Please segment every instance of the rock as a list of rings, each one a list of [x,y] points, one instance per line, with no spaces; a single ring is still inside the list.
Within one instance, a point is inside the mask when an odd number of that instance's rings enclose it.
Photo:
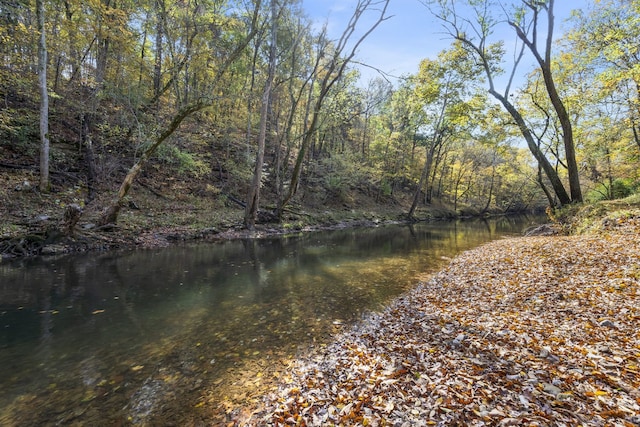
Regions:
[[[36,217],[35,221],[41,223],[46,222],[50,220],[50,216],[45,214],[43,214]]]
[[[30,182],[28,180],[24,180],[22,184],[17,184],[14,188],[15,191],[27,191],[32,189]]]
[[[560,388],[548,383],[543,383],[543,391],[550,394],[554,396],[554,397],[559,395],[562,391]]]
[[[559,234],[559,230],[552,225],[548,224],[545,224],[537,226],[531,227],[526,229],[523,233],[526,236],[550,236]]]
[[[463,333],[461,333],[456,336],[456,338],[452,341],[452,345],[457,346],[459,346],[466,337]]]
[[[599,326],[603,327],[616,328],[615,324],[610,320],[606,319],[608,320],[604,320],[599,323]]]

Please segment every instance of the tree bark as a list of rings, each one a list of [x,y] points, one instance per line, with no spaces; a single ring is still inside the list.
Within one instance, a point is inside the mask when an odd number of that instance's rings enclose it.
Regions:
[[[194,103],[182,109],[173,119],[169,125],[157,138],[142,154],[136,163],[131,167],[120,186],[117,196],[103,213],[97,224],[101,226],[109,224],[116,224],[121,207],[122,208],[124,199],[127,195],[137,176],[151,156],[155,153],[158,147],[170,136],[176,131],[184,119],[193,113],[202,109],[208,106],[208,104],[202,103]]]
[[[85,205],[89,204],[96,198],[96,185],[97,177],[93,142],[91,136],[91,127],[90,118],[92,115],[88,113],[83,113],[81,121],[81,144],[84,154],[84,159],[87,170],[87,195],[85,201]]]
[[[485,214],[489,210],[493,196],[494,187],[495,183],[496,169],[496,160],[497,154],[494,150],[492,161],[492,173],[491,178],[488,198],[486,203],[482,211],[482,214]]]
[[[566,205],[571,203],[571,199],[565,188],[554,167],[544,155],[535,141],[533,136],[521,114],[509,100],[492,89],[490,89],[490,93],[501,103],[510,114],[515,121],[525,139],[528,147],[549,180],[554,191],[561,205]]]
[[[155,46],[155,55],[153,77],[154,95],[154,99],[157,99],[160,95],[162,87],[162,72],[163,50],[163,42],[165,23],[165,18],[166,14],[165,9],[165,5],[163,0],[156,0],[155,4],[156,12],[156,23]]]
[[[245,227],[250,230],[254,230],[259,207],[260,195],[260,191],[262,180],[262,170],[264,163],[264,157],[266,140],[268,113],[271,100],[271,93],[276,67],[277,33],[277,17],[276,0],[271,0],[271,44],[270,48],[268,74],[263,93],[260,118],[260,128],[258,138],[258,151],[257,151],[252,184],[248,193],[244,221]]]
[[[432,165],[436,146],[436,141],[431,146],[427,147],[427,150],[425,164],[413,199],[412,204],[409,211],[408,210],[407,217],[412,220],[418,204],[422,190],[425,185],[427,180],[430,175]]]
[[[49,133],[48,116],[49,104],[47,86],[47,54],[46,37],[44,0],[36,0],[36,9],[39,33],[38,50],[38,75],[40,95],[40,120],[39,124],[40,130],[40,181],[39,185],[40,191],[45,192],[49,190],[49,160],[50,154]]]
[[[553,79],[553,74],[551,68],[551,53],[553,40],[554,22],[554,16],[553,12],[554,0],[549,0],[547,5],[545,6],[548,18],[547,33],[545,48],[544,57],[539,53],[535,40],[530,40],[527,35],[520,26],[510,21],[511,26],[515,28],[518,36],[533,54],[540,67],[547,92],[563,131],[563,141],[567,166],[571,198],[571,202],[581,203],[583,200],[579,176],[579,170],[577,164],[571,119],[562,100],[557,92],[557,88]],[[533,11],[537,16],[538,10],[536,4],[529,4],[525,2]]]

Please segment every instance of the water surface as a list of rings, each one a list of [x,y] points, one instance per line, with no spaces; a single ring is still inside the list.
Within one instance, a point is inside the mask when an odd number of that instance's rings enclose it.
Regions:
[[[323,345],[336,333],[370,311],[379,309],[459,252],[495,238],[519,232],[538,218],[502,218],[488,221],[443,222],[405,226],[385,226],[369,229],[352,229],[255,240],[206,243],[155,250],[61,256],[0,263],[0,425],[42,425],[215,424],[229,420],[236,413],[258,401],[269,385],[285,376],[290,363],[299,352]]]

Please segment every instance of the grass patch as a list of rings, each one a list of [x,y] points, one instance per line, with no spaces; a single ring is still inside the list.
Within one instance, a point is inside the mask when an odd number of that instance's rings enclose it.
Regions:
[[[640,194],[635,194],[628,197],[614,200],[600,201],[595,203],[578,205],[571,205],[551,213],[552,220],[561,225],[564,231],[568,234],[587,234],[601,231],[615,223],[621,223],[628,220],[636,218],[640,218]]]

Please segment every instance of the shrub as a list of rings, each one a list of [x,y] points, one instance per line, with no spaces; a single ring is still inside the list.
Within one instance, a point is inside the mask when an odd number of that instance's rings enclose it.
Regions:
[[[197,177],[201,177],[210,172],[209,168],[206,163],[191,153],[184,151],[177,147],[172,145],[161,145],[158,149],[157,153],[159,160],[172,165],[175,165],[180,173],[189,173]]]

